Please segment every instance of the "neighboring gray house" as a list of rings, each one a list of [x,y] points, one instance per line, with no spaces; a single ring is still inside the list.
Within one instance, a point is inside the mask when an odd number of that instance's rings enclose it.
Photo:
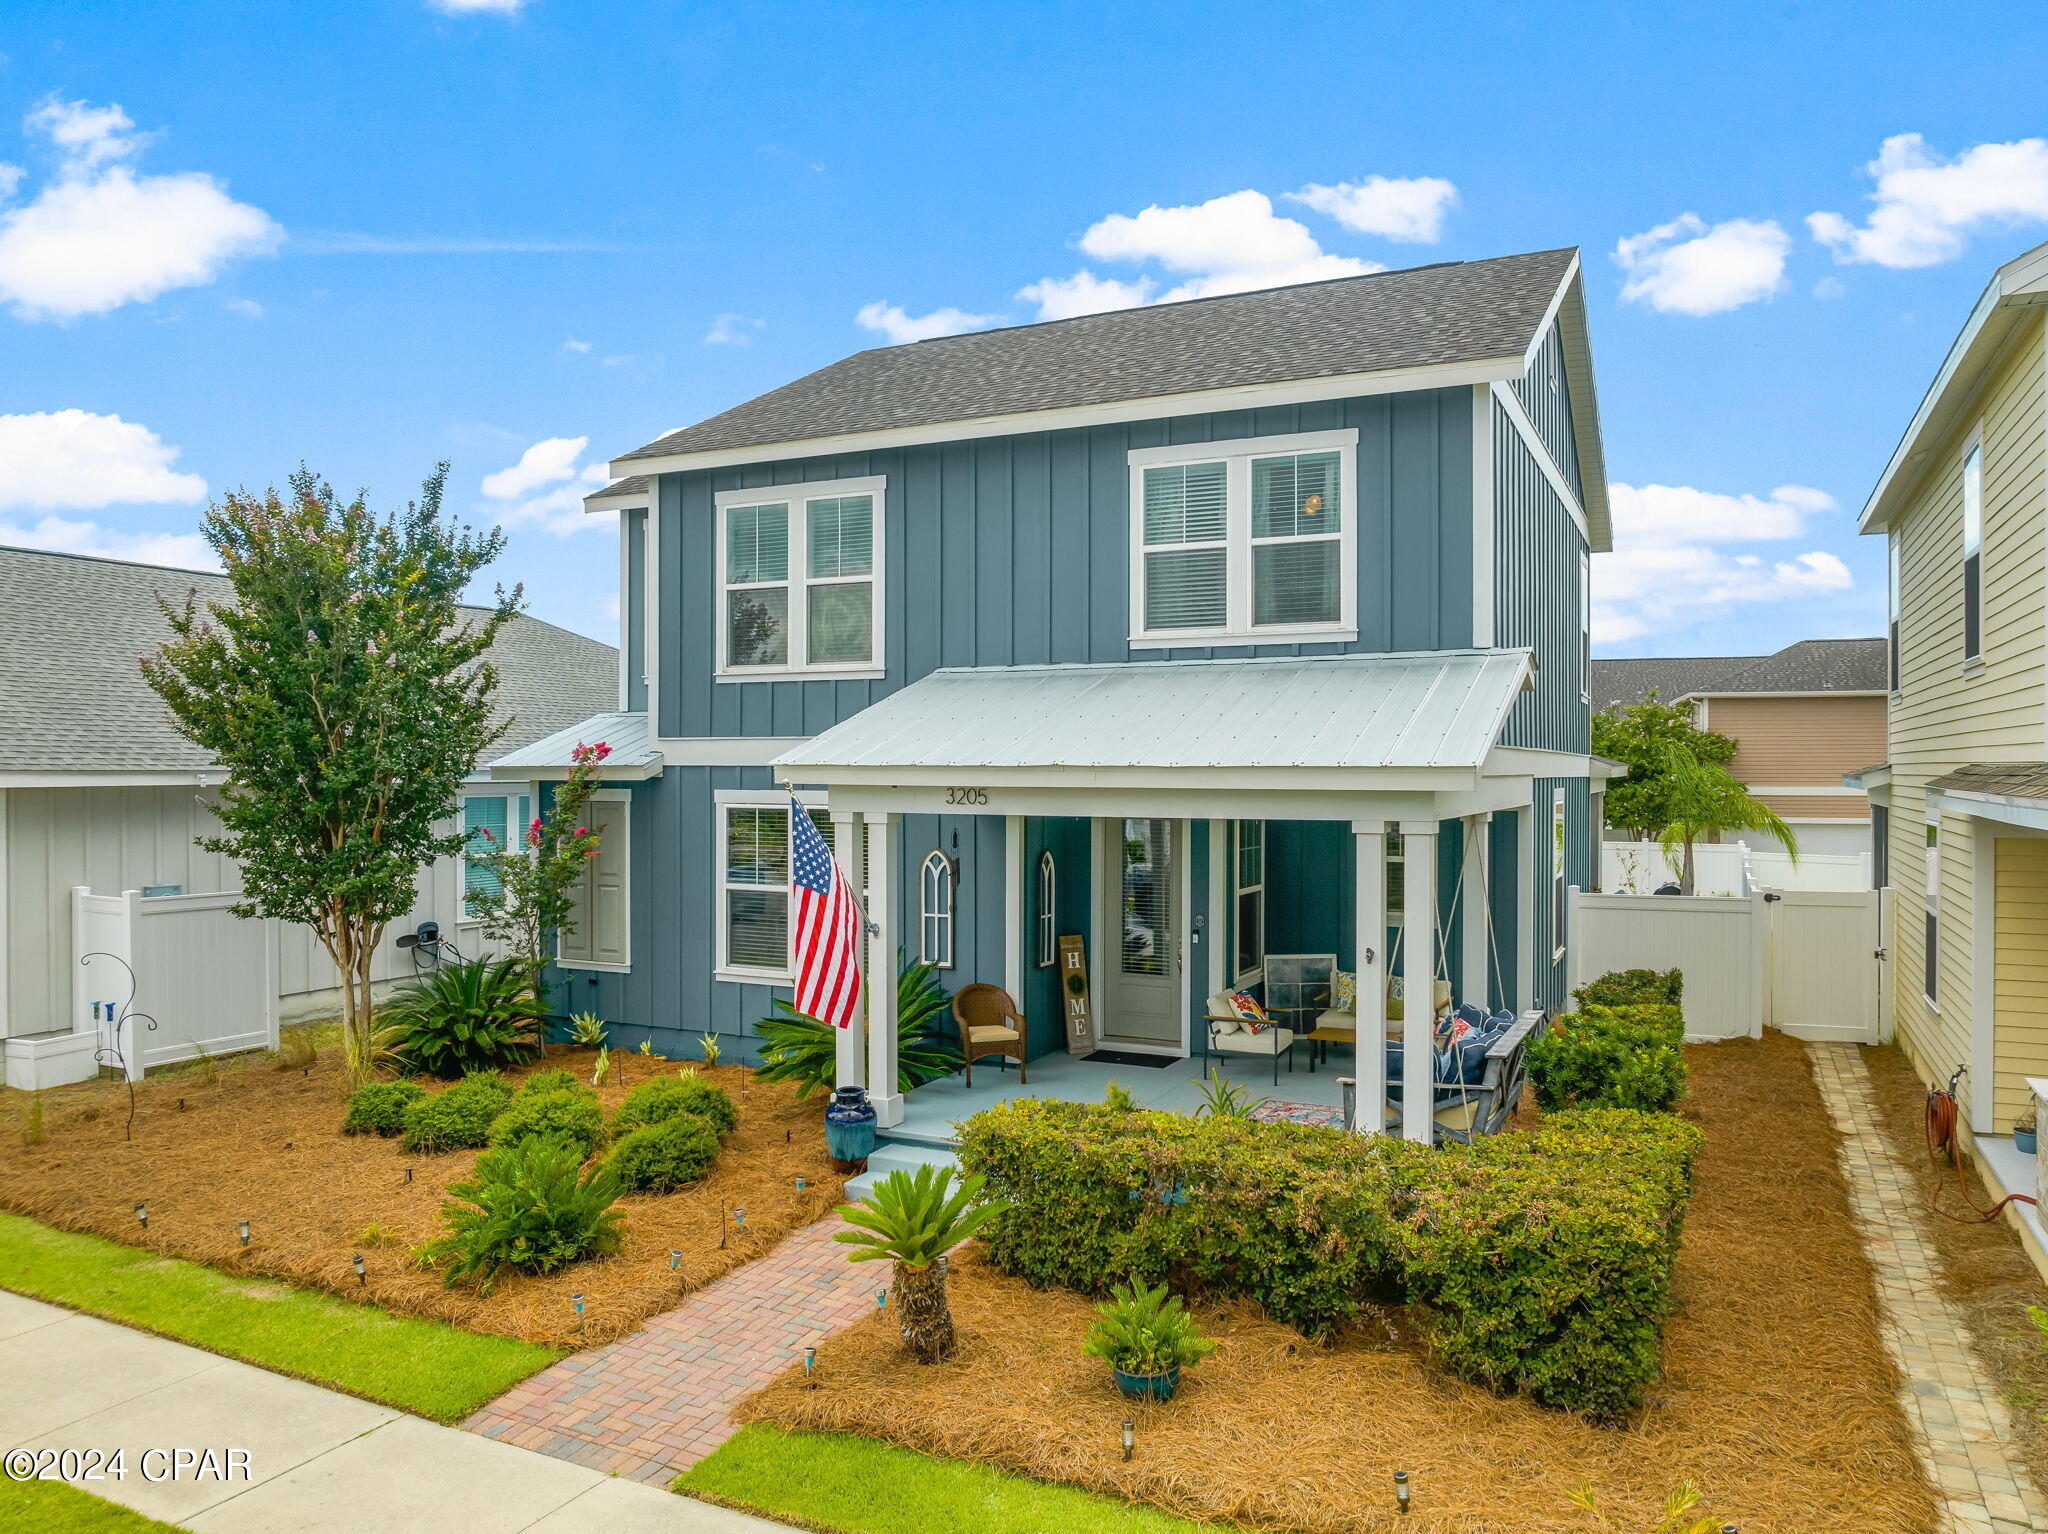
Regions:
[[[1566,887],[1587,880],[1594,829],[1583,673],[1589,552],[1609,546],[1607,488],[1577,252],[1551,250],[1126,310],[863,351],[612,460],[619,479],[587,502],[621,518],[623,680],[614,712],[493,764],[508,779],[559,778],[577,736],[629,739],[631,755],[607,763],[604,952],[561,957],[593,1011],[672,1054],[709,1028],[739,1054],[792,980],[791,785],[842,856],[870,873],[871,975],[893,971],[898,947],[938,964],[947,984],[1001,983],[1025,1011],[1028,1055],[1090,1047],[1178,1060],[1207,1050],[1209,996],[1264,983],[1266,954],[1316,956],[1355,982],[1367,1038],[1390,991],[1427,995],[1433,977],[1471,1001],[1529,1009],[1566,1001]],[[867,1032],[844,1031],[841,1079],[866,1075],[885,1128],[899,1123],[892,985],[872,987]],[[1095,1031],[1082,1041],[1056,980],[1085,944]]]
[[[170,636],[156,599],[224,599],[230,588],[221,576],[100,558],[0,547],[0,1038],[10,1039],[5,1057],[24,1066],[37,1051],[33,1039],[74,1032],[72,890],[83,886],[102,896],[137,890],[152,898],[213,894],[239,888],[233,865],[194,846],[195,837],[216,828],[207,804],[220,775],[206,754],[180,734],[140,673],[138,661]],[[588,714],[593,703],[616,690],[617,653],[612,647],[522,615],[507,626],[493,649],[509,730],[499,750],[522,747]],[[331,968],[309,933],[281,930],[276,958],[278,989],[288,1011],[314,1005],[335,982]],[[531,796],[479,772],[463,793],[466,824],[500,831],[520,823]],[[464,883],[484,874],[449,858],[423,876],[419,917],[458,931]],[[410,972],[407,957],[392,946],[378,972],[386,977]],[[33,1075],[9,1066],[12,1080]]]

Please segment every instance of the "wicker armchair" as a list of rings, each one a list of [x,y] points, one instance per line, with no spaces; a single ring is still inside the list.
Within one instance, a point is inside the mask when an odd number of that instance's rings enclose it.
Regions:
[[[952,1013],[957,1024],[967,1087],[972,1087],[972,1061],[987,1056],[1014,1056],[1020,1064],[1020,1080],[1028,1084],[1028,1070],[1025,1060],[1026,1021],[1010,995],[999,986],[977,982],[961,988],[952,998]]]

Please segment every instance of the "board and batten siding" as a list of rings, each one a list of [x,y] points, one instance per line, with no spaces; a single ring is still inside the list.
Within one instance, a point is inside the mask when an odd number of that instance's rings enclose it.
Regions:
[[[1901,557],[1900,691],[1891,703],[1888,755],[1892,770],[1889,875],[1894,890],[1893,1009],[1898,1038],[1925,1078],[1941,1078],[1970,1059],[1975,972],[1975,841],[1972,818],[1950,815],[1942,821],[1938,1006],[1923,997],[1926,784],[1969,762],[2040,762],[2048,753],[2044,738],[2044,539],[2044,324],[2038,316],[2018,330],[1981,392],[1978,410],[1930,450],[1911,500],[1895,524]],[[1980,424],[1983,444],[1983,654],[1981,668],[1964,668],[1962,609],[1962,463]]]
[[[1568,385],[1564,373],[1560,332],[1554,320],[1528,369],[1510,385],[1566,481],[1580,497],[1584,495]]]
[[[647,673],[645,605],[646,581],[646,510],[630,509],[620,513],[624,547],[622,566],[623,588],[619,609],[621,624],[620,662],[624,679],[623,698],[626,711],[641,712],[647,708]]]
[[[1886,758],[1886,699],[1882,696],[1806,696],[1790,697],[1714,697],[1704,701],[1701,722],[1705,728],[1735,738],[1738,749],[1729,769],[1745,784],[1778,787],[1806,786],[1840,788],[1842,775]],[[1867,803],[1853,813],[1867,819]]]
[[[2035,1099],[2025,1080],[2029,1077],[2048,1077],[2048,836],[1998,835],[1993,844],[1995,893],[1993,1002],[1996,1021],[1994,1112],[2001,1127],[2032,1107]]]
[[[1529,647],[1536,652],[1539,668],[1535,689],[1517,699],[1502,737],[1503,744],[1581,753],[1589,751],[1590,713],[1585,703],[1581,627],[1581,587],[1587,543],[1572,513],[1542,473],[1531,450],[1497,403],[1493,410],[1496,551],[1494,575],[1496,642],[1501,647]]]
[[[1471,391],[1449,388],[997,437],[659,476],[657,553],[661,593],[660,732],[663,736],[812,736],[939,667],[1121,662],[1146,659],[1377,652],[1468,647],[1471,641]],[[1130,644],[1128,451],[1151,446],[1227,441],[1347,427],[1358,429],[1358,489],[1359,633],[1356,642],[1134,651]],[[867,476],[886,478],[882,679],[715,682],[716,630],[720,608],[714,501],[716,493]]]

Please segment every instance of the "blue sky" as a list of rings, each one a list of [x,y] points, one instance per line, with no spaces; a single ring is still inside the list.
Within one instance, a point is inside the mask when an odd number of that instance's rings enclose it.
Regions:
[[[340,485],[396,503],[444,456],[457,509],[512,531],[501,574],[524,582],[537,615],[612,638],[616,533],[573,509],[610,455],[891,336],[1366,269],[1573,244],[1583,246],[1608,451],[1626,547],[1595,563],[1602,654],[1756,653],[1802,637],[1878,632],[1883,611],[1882,547],[1853,533],[1854,514],[1990,269],[2048,235],[2047,42],[2020,6],[765,5],[685,6],[544,0],[97,6],[0,4],[0,541],[191,562],[206,496],[280,481],[302,458]]]

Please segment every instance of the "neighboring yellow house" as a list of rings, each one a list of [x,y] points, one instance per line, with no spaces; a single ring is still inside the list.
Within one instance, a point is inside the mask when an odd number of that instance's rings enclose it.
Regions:
[[[2048,1077],[2048,664],[2044,664],[2044,595],[2048,595],[2048,479],[2044,479],[2044,419],[2048,419],[2048,244],[1999,268],[1945,359],[1861,515],[1861,531],[1888,537],[1891,576],[1891,698],[1887,762],[1844,778],[1871,796],[1889,866],[1878,877],[1893,889],[1889,989],[1896,1036],[1923,1078],[1944,1082],[1961,1066],[1961,1115],[1995,1181],[2031,1193],[2034,1170],[2003,1137],[2034,1103],[2027,1079]]]

